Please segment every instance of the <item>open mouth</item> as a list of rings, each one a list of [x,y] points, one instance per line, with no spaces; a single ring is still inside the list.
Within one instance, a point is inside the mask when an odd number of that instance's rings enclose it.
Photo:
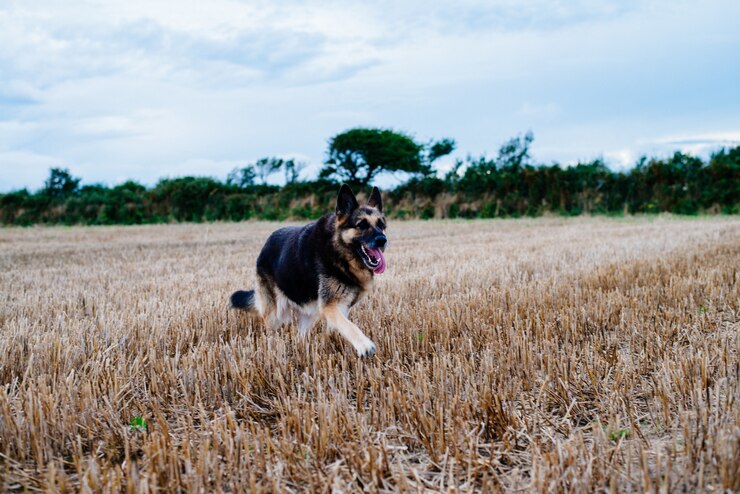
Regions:
[[[377,274],[381,274],[385,271],[386,263],[382,250],[378,248],[373,248],[360,244],[360,248],[358,250],[365,265]]]

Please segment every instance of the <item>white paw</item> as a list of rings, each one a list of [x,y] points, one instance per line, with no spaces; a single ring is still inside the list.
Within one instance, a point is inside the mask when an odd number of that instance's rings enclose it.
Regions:
[[[371,340],[366,338],[363,342],[355,346],[358,356],[363,357],[369,357],[373,356],[376,352],[376,346]]]

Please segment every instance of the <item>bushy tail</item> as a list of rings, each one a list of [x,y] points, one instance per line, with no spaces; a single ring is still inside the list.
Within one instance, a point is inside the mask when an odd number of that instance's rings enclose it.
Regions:
[[[232,307],[238,309],[245,309],[250,310],[255,307],[255,294],[254,290],[244,291],[245,290],[240,290],[233,293],[230,298]]]

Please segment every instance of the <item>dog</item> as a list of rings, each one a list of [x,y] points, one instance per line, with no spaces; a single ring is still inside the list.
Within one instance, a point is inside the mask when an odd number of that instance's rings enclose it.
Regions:
[[[322,317],[329,327],[351,343],[359,356],[370,357],[376,353],[376,345],[348,318],[349,310],[369,292],[373,285],[374,275],[383,273],[387,267],[384,252],[387,246],[386,225],[381,194],[378,188],[374,187],[366,204],[361,207],[349,186],[343,183],[337,196],[336,210],[305,226],[281,228],[270,235],[260,253],[256,263],[257,287],[253,290],[240,290],[231,295],[231,307],[257,312],[262,318],[268,328],[275,329],[298,318],[299,335],[304,336]]]

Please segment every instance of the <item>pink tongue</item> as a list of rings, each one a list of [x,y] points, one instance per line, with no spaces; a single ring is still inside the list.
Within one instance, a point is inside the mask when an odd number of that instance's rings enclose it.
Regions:
[[[384,272],[386,267],[386,263],[383,254],[381,250],[377,248],[370,248],[366,248],[368,253],[374,257],[379,260],[379,264],[374,270],[375,274],[380,274]]]

